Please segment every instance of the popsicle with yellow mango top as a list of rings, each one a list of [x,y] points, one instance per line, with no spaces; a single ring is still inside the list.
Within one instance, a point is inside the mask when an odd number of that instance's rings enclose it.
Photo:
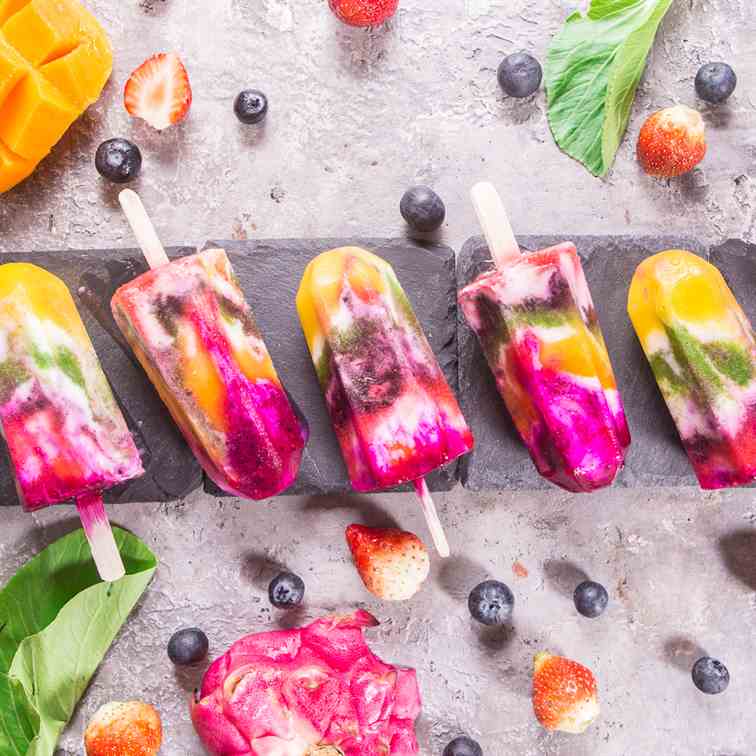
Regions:
[[[629,315],[702,488],[715,489],[746,484],[756,479],[756,343],[752,327],[721,274],[714,266],[689,251],[669,250],[650,257],[641,263],[634,274],[628,297]]]
[[[496,266],[459,291],[459,302],[465,318],[477,336],[506,405],[540,475],[572,492],[589,492],[611,484],[623,464],[630,437],[622,403],[584,272],[574,244],[566,243],[535,252],[520,252],[501,200],[493,185],[485,183],[474,186],[471,196]]]
[[[422,502],[434,541],[441,556],[448,556],[448,545],[423,476],[472,449],[473,437],[390,263],[363,249],[350,247],[324,252],[307,265],[297,296],[297,310],[353,487],[360,492],[372,492],[412,481]]]
[[[102,502],[101,491],[143,474],[140,457],[122,414],[117,405],[72,298],[64,283],[47,271],[27,263],[10,263],[0,266],[0,424],[10,455],[22,505],[31,511],[75,498],[100,576],[111,582],[123,576],[124,570]]]
[[[128,189],[121,194],[122,205],[152,269],[120,288],[113,297],[112,309],[118,325],[207,474],[226,492],[247,498],[261,499],[276,495],[290,486],[297,476],[308,433],[306,422],[298,417],[280,381],[224,250],[211,249],[169,262],[137,195]]]
[[[28,176],[88,106],[98,99],[112,70],[112,50],[106,34],[98,22],[78,0],[0,0],[0,192],[6,191]]]

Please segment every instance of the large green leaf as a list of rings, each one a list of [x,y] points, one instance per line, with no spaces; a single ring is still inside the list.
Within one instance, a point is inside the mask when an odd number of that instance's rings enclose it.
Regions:
[[[151,580],[157,566],[155,555],[139,539],[115,527],[114,534],[128,574],[116,583],[100,583],[83,531],[79,530],[54,543],[21,568],[0,593],[0,753],[4,756],[51,756],[60,734],[72,715],[75,707],[119,630]]]
[[[637,87],[645,68],[647,57],[662,19],[674,0],[592,0],[587,14],[575,13],[568,18],[563,29],[554,39],[548,53],[545,74],[548,102],[549,123],[556,142],[565,152],[585,165],[594,175],[603,176],[608,172],[626,130]]]

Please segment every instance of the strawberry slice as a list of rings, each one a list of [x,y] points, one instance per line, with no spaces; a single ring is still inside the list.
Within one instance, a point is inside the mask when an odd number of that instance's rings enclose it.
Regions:
[[[599,714],[596,680],[591,670],[572,660],[544,652],[535,655],[532,698],[535,715],[544,728],[576,734],[582,733]]]
[[[176,53],[159,53],[148,59],[132,73],[126,84],[124,92],[124,102],[126,109],[130,115],[141,118],[158,130],[162,130],[181,121],[186,117],[192,102],[192,91],[186,69]]]
[[[415,595],[429,574],[430,562],[427,550],[422,541],[414,534],[396,529],[379,529],[353,524],[347,528],[346,535],[357,569],[367,589],[382,600],[399,601],[408,599]]]

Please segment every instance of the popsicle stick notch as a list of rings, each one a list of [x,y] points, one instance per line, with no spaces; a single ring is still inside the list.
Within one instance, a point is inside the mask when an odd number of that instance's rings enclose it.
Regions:
[[[512,228],[503,202],[495,187],[489,182],[480,182],[473,186],[470,193],[472,202],[495,265],[499,268],[503,268],[522,254]]]
[[[169,263],[169,259],[139,196],[133,190],[127,189],[120,192],[119,201],[145,258],[150,268],[154,269]]]
[[[123,577],[126,573],[104,506],[101,493],[95,492],[81,495],[75,500],[85,534],[90,545],[92,555],[100,577],[107,582],[114,582]]]
[[[450,548],[441,522],[426,482],[423,477],[414,481],[415,490],[420,500],[429,530],[436,549],[439,554],[442,558],[448,558],[450,555]]]

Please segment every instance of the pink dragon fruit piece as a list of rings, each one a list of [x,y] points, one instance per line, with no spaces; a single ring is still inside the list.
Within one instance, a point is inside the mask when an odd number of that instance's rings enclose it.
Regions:
[[[413,726],[422,706],[415,671],[386,664],[373,654],[364,640],[364,629],[379,624],[373,616],[361,610],[352,615],[325,617],[304,628],[250,635],[238,641],[209,668],[192,709],[193,724],[209,753],[218,756],[409,756],[420,753]]]

